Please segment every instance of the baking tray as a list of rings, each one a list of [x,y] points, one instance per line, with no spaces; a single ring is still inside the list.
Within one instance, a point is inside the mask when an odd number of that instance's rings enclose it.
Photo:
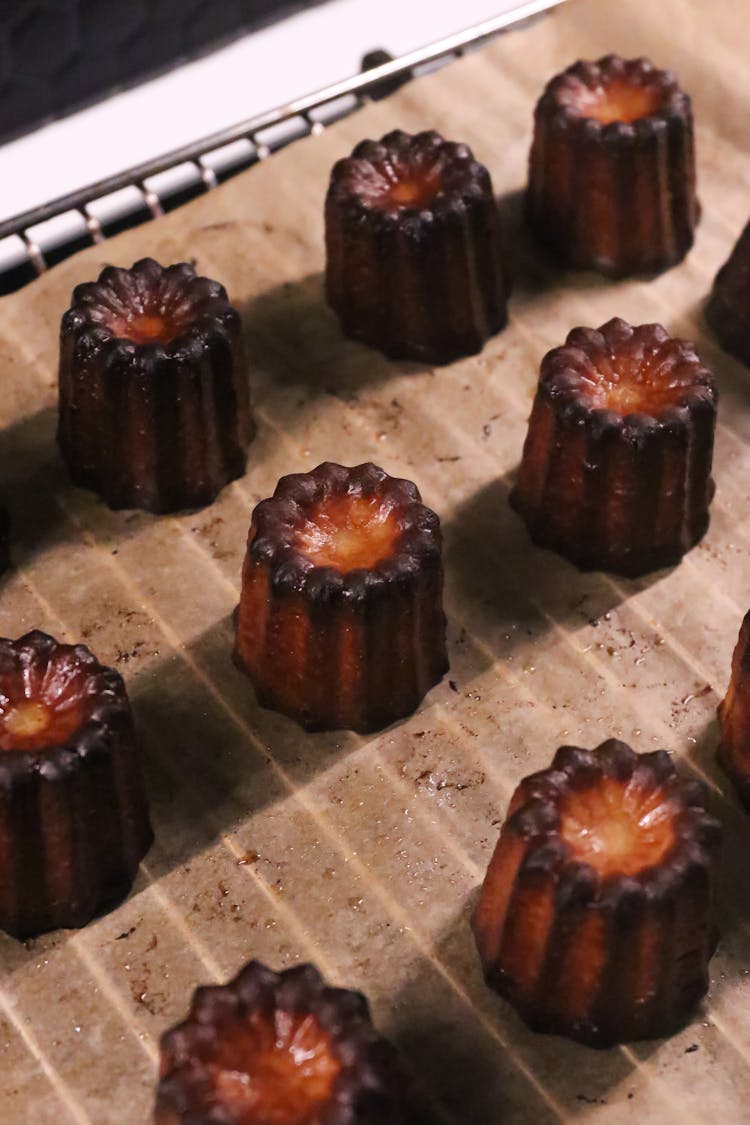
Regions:
[[[60,932],[23,944],[0,939],[0,1121],[143,1122],[152,1106],[158,1035],[183,1015],[195,984],[226,979],[251,956],[281,967],[309,958],[336,982],[368,993],[379,1026],[395,1040],[432,1100],[426,1120],[467,1125],[563,1121],[740,1122],[748,1118],[750,830],[715,762],[715,707],[726,686],[731,653],[747,603],[750,408],[747,371],[723,354],[702,327],[702,300],[748,214],[746,32],[729,0],[706,6],[666,0],[656,9],[631,0],[573,0],[545,18],[286,149],[183,208],[70,259],[0,304],[0,395],[3,485],[13,519],[16,569],[2,581],[0,632],[15,635],[34,625],[87,644],[126,676],[142,730],[156,841],[125,904],[80,932]],[[648,284],[552,273],[519,236],[510,324],[480,355],[438,370],[396,363],[342,338],[322,296],[322,202],[331,164],[365,135],[431,126],[469,142],[490,167],[509,230],[518,230],[533,103],[546,79],[573,59],[613,49],[675,66],[695,100],[702,216],[695,247],[682,265]],[[522,776],[548,763],[559,743],[595,745],[607,736],[621,736],[641,751],[664,745],[710,786],[727,835],[719,949],[712,963],[710,995],[687,1028],[669,1040],[599,1052],[532,1032],[483,984],[467,920],[512,790]],[[376,736],[305,735],[286,719],[257,708],[246,681],[230,665],[231,625],[250,510],[284,472],[307,469],[328,457],[352,464],[372,457],[392,473],[413,478],[444,521],[451,672],[412,718]],[[541,356],[576,324],[599,324],[615,314],[637,323],[656,319],[696,340],[723,393],[714,469],[718,487],[708,536],[676,569],[633,582],[580,573],[550,553],[533,548],[507,504]],[[175,517],[110,512],[91,495],[68,487],[54,444],[57,329],[73,283],[92,277],[106,261],[128,264],[147,251],[164,261],[195,257],[199,269],[224,281],[244,313],[259,427],[247,474],[206,511]]]

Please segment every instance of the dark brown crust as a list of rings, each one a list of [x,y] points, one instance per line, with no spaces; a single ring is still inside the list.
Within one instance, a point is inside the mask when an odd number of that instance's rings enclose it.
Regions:
[[[87,699],[83,725],[63,744],[36,751],[0,750],[0,833],[5,858],[0,868],[0,928],[21,939],[55,928],[83,926],[96,914],[113,905],[128,892],[139,864],[153,840],[142,782],[131,712],[122,677],[112,669],[102,666],[85,646],[65,646],[36,630],[14,641],[0,638],[0,690],[4,690],[19,668],[41,671],[54,659],[58,670],[46,686],[49,691],[68,676],[80,676]]]
[[[714,492],[711,469],[718,394],[712,377],[688,341],[672,338],[660,325],[631,326],[618,318],[596,329],[574,328],[563,347],[552,350],[544,358],[517,482],[511,494],[511,505],[522,515],[534,543],[554,549],[583,570],[600,569],[635,577],[677,562],[704,535],[709,523],[709,505]],[[644,355],[663,373],[676,373],[685,389],[657,411],[624,414],[592,405],[589,387],[592,374],[604,360],[638,361]]]
[[[706,318],[723,348],[745,364],[750,366],[750,221],[743,230],[728,259],[718,271],[706,308]]]
[[[626,60],[611,54],[594,62],[578,62],[550,81],[536,107],[534,139],[531,151],[527,204],[530,221],[541,242],[567,264],[616,276],[656,272],[680,262],[692,245],[699,212],[695,189],[695,162],[691,103],[672,73],[658,70],[646,59]],[[614,81],[655,87],[663,99],[659,111],[630,123],[621,120],[605,124],[587,115],[578,103],[583,93]]]
[[[727,693],[718,708],[721,737],[718,753],[719,762],[734,784],[738,797],[746,809],[750,810],[750,611],[744,618],[733,654],[730,682]]]
[[[344,333],[392,356],[440,364],[481,350],[487,338],[506,325],[508,284],[502,261],[499,219],[489,174],[465,145],[445,141],[437,132],[425,132],[412,136],[398,130],[385,135],[380,142],[365,140],[333,168],[325,207],[327,256],[326,287],[328,301],[338,316]],[[371,205],[360,186],[380,176],[379,168],[407,168],[428,165],[439,169],[442,191],[427,204],[390,211]]]
[[[349,729],[364,732],[379,729],[413,712],[428,690],[447,672],[440,523],[436,514],[423,505],[415,484],[391,477],[370,463],[351,468],[325,462],[309,473],[288,475],[279,481],[273,497],[258,504],[253,514],[243,572],[243,589],[238,613],[235,661],[253,682],[260,704],[291,716],[308,730]],[[316,566],[293,546],[293,530],[301,512],[325,496],[348,494],[380,497],[395,504],[401,530],[391,555],[374,567],[341,572],[333,567]],[[301,628],[306,640],[298,640]]]
[[[701,783],[681,779],[666,751],[637,755],[624,743],[611,739],[592,751],[562,746],[550,768],[525,779],[516,790],[474,914],[473,927],[488,984],[510,1001],[533,1030],[565,1035],[596,1047],[669,1034],[681,1027],[708,986],[708,963],[717,942],[713,913],[713,890],[721,833],[720,823],[706,812],[707,794]],[[674,805],[675,842],[660,863],[630,876],[600,876],[590,864],[576,860],[559,833],[561,802],[567,792],[595,787],[604,776],[627,781],[636,770]],[[541,902],[551,903],[551,924],[538,948],[533,939]],[[508,972],[508,959],[516,945],[516,971]],[[574,950],[583,951],[582,962],[572,969]],[[501,897],[507,909],[497,911]]]
[[[107,267],[95,282],[77,286],[61,323],[58,442],[74,483],[97,492],[110,507],[164,512],[203,506],[211,502],[225,485],[245,471],[247,445],[254,433],[239,316],[220,283],[198,276],[188,262],[164,268],[151,259],[141,259],[129,270]],[[150,300],[162,300],[180,311],[178,334],[168,342],[137,343],[116,334],[111,324],[120,310],[138,309]]]
[[[155,1125],[232,1125],[233,1119],[221,1105],[207,1106],[200,1096],[201,1086],[209,1080],[204,1063],[214,1045],[219,1046],[226,1020],[256,1012],[271,1014],[276,1010],[313,1014],[321,1028],[330,1035],[342,1068],[334,1086],[330,1105],[320,1118],[319,1125],[403,1125],[406,1090],[394,1048],[373,1029],[367,1001],[361,993],[328,987],[312,965],[301,965],[277,974],[258,962],[253,960],[226,986],[202,987],[195,991],[188,1019],[162,1035],[160,1077],[156,1098]]]

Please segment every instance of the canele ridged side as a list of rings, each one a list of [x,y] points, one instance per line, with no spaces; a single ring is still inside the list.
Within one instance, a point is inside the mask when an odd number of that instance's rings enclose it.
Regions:
[[[750,811],[750,612],[744,618],[733,654],[730,681],[726,695],[718,709],[721,736],[718,754],[720,764],[732,781],[739,797],[745,807]]]
[[[375,347],[391,357],[441,363],[479,351],[488,338],[507,324],[508,281],[503,263],[499,217],[489,174],[465,145],[447,142],[434,132],[410,136],[398,130],[383,137],[380,142],[364,141],[334,167],[325,207],[327,263],[326,268],[326,293],[345,334]],[[433,171],[442,188],[431,200],[392,208],[382,206],[382,196],[400,179],[429,178]]]
[[[564,345],[545,356],[511,503],[524,519],[534,543],[557,551],[582,569],[599,569],[634,577],[677,562],[706,532],[714,489],[711,470],[718,395],[710,373],[703,367],[690,342],[671,338],[658,324],[633,327],[617,319],[598,329],[574,329]],[[592,399],[591,384],[618,364],[648,362],[655,372],[633,388],[633,399],[627,413],[607,407],[606,398]],[[649,396],[663,394],[658,383],[671,378],[670,372],[677,372],[680,378],[656,405]]]
[[[750,222],[743,230],[728,259],[718,271],[706,307],[706,318],[723,348],[747,365],[750,365]]]
[[[591,752],[568,746],[559,750],[551,768],[524,780],[515,793],[474,914],[473,927],[488,984],[506,998],[534,1030],[562,1034],[596,1047],[673,1033],[688,1019],[708,985],[708,964],[717,940],[713,912],[713,887],[721,827],[706,811],[706,795],[700,785],[679,779],[668,755],[662,751],[639,755],[613,739]],[[674,844],[659,863],[643,870],[603,875],[588,863],[577,859],[560,831],[561,807],[566,794],[595,789],[605,777],[627,785],[633,778],[645,784],[642,816],[656,820],[654,802],[663,802],[674,819]]]
[[[198,276],[187,262],[165,268],[146,258],[127,270],[106,267],[96,282],[78,286],[61,325],[58,441],[74,484],[95,490],[110,507],[165,512],[203,506],[213,501],[223,487],[245,471],[247,445],[254,433],[239,314],[229,304],[225,290],[216,282]],[[167,341],[137,342],[126,336],[128,318],[151,303],[159,310],[166,304],[166,332],[173,315],[176,332]]]
[[[395,1049],[373,1029],[367,1001],[360,993],[327,986],[313,965],[301,965],[277,974],[258,962],[249,962],[228,985],[197,988],[186,1020],[162,1035],[160,1077],[156,1099],[154,1125],[210,1125],[214,1122],[250,1123],[271,1121],[276,1125],[297,1125],[301,1121],[325,1125],[406,1125],[408,1092]],[[272,1067],[264,1067],[261,1048],[277,1055]],[[223,1068],[228,1072],[226,1081],[221,1081]],[[314,1093],[308,1086],[316,1081]]]
[[[0,689],[5,697],[22,670],[28,703],[40,703],[49,697],[55,707],[70,704],[70,697],[80,690],[86,707],[82,725],[61,743],[35,749],[0,748],[0,928],[20,939],[60,927],[82,927],[97,913],[119,901],[128,892],[140,862],[153,840],[130,707],[121,677],[114,670],[101,666],[84,646],[63,646],[44,634],[35,631],[14,642],[0,639]]]
[[[427,692],[447,671],[440,530],[438,517],[421,503],[418,490],[411,482],[396,480],[371,464],[349,469],[326,462],[311,473],[282,478],[272,500],[262,502],[254,512],[243,571],[234,660],[250,677],[261,705],[283,712],[310,730],[347,729],[363,732],[377,730],[413,712]],[[342,573],[334,566],[316,566],[290,543],[289,529],[315,496],[350,493],[378,498],[400,506],[401,531],[392,555],[375,566]]]
[[[595,62],[578,62],[549,83],[536,108],[527,197],[528,218],[542,244],[572,267],[593,269],[614,276],[658,272],[680,262],[691,247],[700,212],[697,198],[692,110],[689,96],[681,91],[672,73],[656,70],[647,59],[627,60],[609,55]],[[661,96],[661,104],[653,113],[632,121],[600,121],[586,113],[590,92],[615,81],[636,84],[652,83]]]

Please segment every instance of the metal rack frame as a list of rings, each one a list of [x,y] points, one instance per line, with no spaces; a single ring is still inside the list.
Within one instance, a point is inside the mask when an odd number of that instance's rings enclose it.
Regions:
[[[171,210],[302,137],[320,134],[328,124],[356,110],[379,90],[447,64],[500,33],[561,4],[565,0],[527,0],[510,11],[400,57],[217,132],[0,222],[0,293],[16,290],[60,261],[83,248]],[[170,184],[160,184],[170,172]]]

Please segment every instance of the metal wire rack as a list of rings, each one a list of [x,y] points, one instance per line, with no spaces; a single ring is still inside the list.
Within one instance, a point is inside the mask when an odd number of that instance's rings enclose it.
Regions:
[[[412,78],[443,66],[500,33],[559,5],[565,0],[527,0],[510,11],[393,60],[379,61],[385,54],[377,51],[365,62],[376,63],[358,75],[333,84],[287,104],[241,122],[192,143],[0,222],[0,295],[20,288],[55,264],[82,249],[180,206],[298,139],[321,133],[328,125]]]

